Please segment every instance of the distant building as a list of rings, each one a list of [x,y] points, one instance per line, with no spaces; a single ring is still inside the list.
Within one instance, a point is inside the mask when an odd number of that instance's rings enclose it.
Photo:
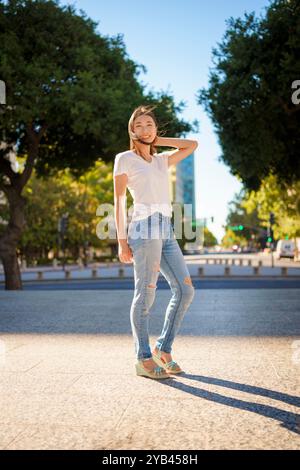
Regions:
[[[169,191],[171,202],[172,203],[176,202],[176,165],[171,165],[168,170],[169,172]]]
[[[191,204],[191,209],[190,213],[186,213],[185,215],[192,218],[192,220],[196,220],[196,211],[195,188],[195,181],[194,158],[194,151],[192,154],[180,162],[176,166],[176,202],[183,204]]]
[[[172,204],[177,203],[181,204],[184,210],[184,205],[189,205],[183,214],[186,218],[190,218],[192,223],[196,223],[196,206],[195,185],[194,152],[176,165],[171,165],[169,168],[169,189]],[[186,249],[199,249],[202,243],[198,242],[185,244]]]

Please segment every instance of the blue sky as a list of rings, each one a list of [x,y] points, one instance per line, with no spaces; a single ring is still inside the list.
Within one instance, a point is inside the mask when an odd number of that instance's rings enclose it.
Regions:
[[[192,121],[197,118],[200,122],[199,133],[186,136],[198,140],[199,145],[195,153],[196,214],[198,218],[214,216],[214,223],[208,223],[208,228],[220,239],[224,233],[222,226],[225,222],[228,211],[228,203],[241,188],[239,181],[230,174],[229,168],[218,160],[221,151],[211,122],[204,110],[196,101],[196,94],[199,89],[207,86],[210,66],[212,67],[212,48],[217,46],[221,41],[226,29],[226,20],[231,17],[243,17],[245,12],[255,12],[257,17],[264,13],[270,0],[127,0],[74,0],[59,2],[63,4],[73,4],[78,12],[82,10],[91,18],[98,23],[97,31],[104,35],[114,36],[122,33],[128,56],[137,63],[144,65],[147,70],[146,74],[141,73],[138,78],[146,87],[146,91],[167,91],[173,96],[177,104],[181,101],[186,102],[186,107],[180,117]]]

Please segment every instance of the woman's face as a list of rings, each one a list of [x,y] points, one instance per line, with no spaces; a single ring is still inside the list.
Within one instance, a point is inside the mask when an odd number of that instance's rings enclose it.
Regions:
[[[156,137],[156,133],[157,131],[155,123],[152,117],[148,115],[142,115],[135,119],[133,127],[133,131],[136,136],[143,141],[147,143],[147,142],[151,143],[154,139]]]

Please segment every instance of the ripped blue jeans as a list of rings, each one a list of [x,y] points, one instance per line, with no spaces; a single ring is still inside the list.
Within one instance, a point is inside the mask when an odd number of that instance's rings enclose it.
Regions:
[[[160,271],[166,279],[172,292],[172,296],[167,307],[163,328],[161,334],[156,342],[156,347],[164,352],[171,353],[172,345],[186,312],[192,301],[195,293],[187,266],[173,230],[170,217],[165,216],[159,212],[155,212],[147,218],[130,222],[128,233],[128,242],[133,254],[134,276],[135,289],[130,311],[130,318],[137,360],[143,360],[152,357],[149,341],[149,335],[148,331],[150,310],[155,298],[157,281]]]

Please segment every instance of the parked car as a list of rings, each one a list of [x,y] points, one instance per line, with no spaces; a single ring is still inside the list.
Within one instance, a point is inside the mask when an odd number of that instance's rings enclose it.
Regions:
[[[284,258],[282,257],[294,258],[295,250],[295,244],[293,240],[279,240],[277,243],[276,247],[275,256],[277,259]]]
[[[248,246],[244,246],[246,247],[242,247],[241,252],[244,253],[257,253],[258,251],[258,249],[254,247]]]

